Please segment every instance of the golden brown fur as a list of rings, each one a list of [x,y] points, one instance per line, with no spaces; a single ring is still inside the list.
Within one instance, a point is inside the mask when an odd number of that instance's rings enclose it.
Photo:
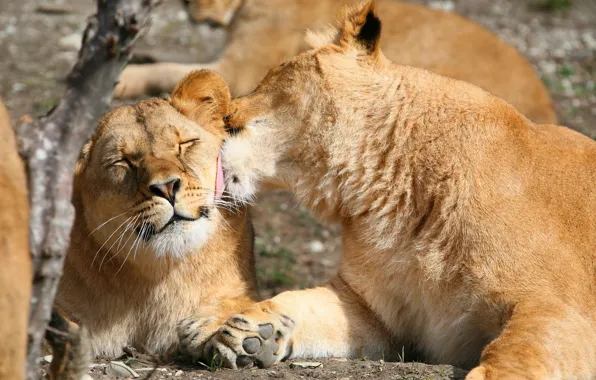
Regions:
[[[397,63],[429,69],[441,74],[475,84],[506,100],[535,122],[544,123],[556,123],[557,119],[547,90],[530,65],[517,51],[483,27],[458,15],[435,10],[419,5],[386,0],[379,3],[379,10],[384,26],[382,48],[387,57]],[[219,24],[229,29],[230,36],[228,45],[219,58],[212,62],[196,65],[161,63],[146,65],[130,65],[124,71],[115,92],[116,96],[125,98],[138,97],[144,94],[169,91],[186,73],[197,68],[211,69],[221,74],[230,84],[232,91],[235,95],[244,95],[251,91],[270,69],[308,48],[303,42],[305,29],[322,27],[333,21],[341,6],[354,0],[237,0],[190,0],[189,10],[195,21]]]
[[[94,135],[83,150],[76,169],[73,201],[76,211],[72,240],[56,302],[75,322],[83,324],[89,331],[93,353],[116,357],[127,344],[154,354],[163,354],[178,346],[177,324],[186,318],[200,319],[203,326],[202,334],[210,335],[220,319],[241,307],[251,304],[255,297],[252,227],[247,206],[229,211],[223,198],[217,201],[214,192],[217,159],[225,133],[222,119],[228,110],[230,96],[224,81],[214,73],[196,72],[176,87],[169,100],[151,99],[135,105],[117,108],[102,118]],[[206,338],[184,335],[190,325],[181,325],[178,332],[182,339]],[[196,86],[200,83],[208,83],[207,89]]]
[[[28,217],[29,209],[28,204],[26,179],[23,164],[17,152],[15,136],[10,121],[9,114],[0,100],[0,151],[2,155],[0,162],[0,190],[5,195],[0,202],[0,258],[3,262],[0,271],[0,337],[0,379],[20,380],[24,378],[29,300],[31,289],[31,260],[28,247]]]
[[[288,183],[300,202],[320,215],[343,222],[343,250],[337,277],[324,287],[296,292],[287,292],[249,308],[228,320],[207,346],[214,344],[229,366],[269,365],[286,357],[381,356],[412,343],[426,361],[473,368],[467,379],[594,379],[596,373],[596,142],[564,127],[534,124],[504,101],[472,85],[419,69],[391,63],[379,49],[380,24],[374,13],[374,1],[347,10],[345,21],[331,39],[310,36],[318,45],[270,72],[253,94],[234,100],[228,128],[236,133],[227,139],[222,151],[228,191],[240,200],[251,197],[262,177],[277,177]],[[267,324],[272,334],[259,330]]]

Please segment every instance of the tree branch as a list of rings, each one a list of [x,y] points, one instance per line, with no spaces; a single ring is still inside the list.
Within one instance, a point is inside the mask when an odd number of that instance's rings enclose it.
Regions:
[[[156,0],[97,0],[97,14],[91,17],[83,37],[83,44],[76,64],[67,78],[66,92],[58,104],[49,114],[34,122],[21,124],[17,132],[20,142],[20,150],[26,164],[30,199],[30,249],[33,261],[33,286],[29,317],[28,338],[27,375],[30,380],[39,378],[38,359],[40,355],[40,347],[51,312],[52,305],[62,271],[64,259],[69,242],[74,213],[71,201],[74,167],[82,146],[91,135],[98,120],[109,108],[114,86],[130,56],[131,48],[140,31],[148,25],[151,9],[158,4]]]

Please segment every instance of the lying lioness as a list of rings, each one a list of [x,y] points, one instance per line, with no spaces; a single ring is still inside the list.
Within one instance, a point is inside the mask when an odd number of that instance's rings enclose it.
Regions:
[[[0,269],[0,334],[0,379],[7,379],[16,380],[23,379],[25,374],[25,361],[27,338],[27,328],[29,301],[31,290],[31,257],[29,253],[28,236],[28,221],[29,209],[27,195],[27,184],[23,164],[17,152],[15,137],[8,113],[0,100],[0,151],[2,155],[0,162],[0,189],[4,195],[0,201],[0,255],[2,262]]]
[[[190,14],[202,27],[206,24],[219,25],[229,32],[228,44],[222,54],[214,61],[203,64],[160,63],[143,65],[129,65],[122,74],[114,95],[124,98],[138,97],[150,93],[167,92],[191,70],[201,68],[213,69],[230,82],[234,95],[245,95],[254,88],[270,69],[308,48],[303,42],[305,31],[310,28],[319,28],[333,21],[342,6],[355,0],[187,0]],[[529,63],[515,49],[481,26],[458,15],[435,10],[419,5],[387,0],[379,3],[379,11],[385,27],[382,45],[388,58],[401,64],[425,68],[456,79],[464,80],[479,86],[508,101],[536,123],[557,123],[549,94]],[[206,43],[215,43],[213,38],[207,32]]]
[[[263,177],[277,177],[288,183],[300,202],[325,217],[341,221],[345,232],[339,273],[327,286],[303,291],[286,292],[250,307],[229,319],[205,348],[214,345],[229,366],[269,365],[284,358],[369,355],[410,343],[430,362],[473,368],[468,379],[575,378],[594,379],[596,372],[596,142],[567,128],[534,124],[507,103],[477,87],[420,69],[392,64],[379,49],[381,24],[374,11],[374,0],[349,9],[340,28],[308,37],[313,48],[271,71],[251,95],[234,100],[227,122],[230,133],[221,153],[227,191],[240,201],[251,198]],[[264,325],[274,334],[259,334]]]
[[[214,73],[197,72],[177,86],[169,99],[151,99],[135,105],[117,108],[103,117],[93,137],[83,149],[76,168],[73,201],[76,211],[70,246],[56,302],[76,322],[82,323],[89,330],[93,354],[120,355],[123,347],[130,345],[154,354],[162,354],[178,346],[177,324],[185,318],[199,319],[214,327],[192,337],[185,333],[192,325],[182,324],[178,332],[183,339],[206,339],[231,312],[250,305],[255,298],[255,276],[253,250],[253,231],[247,207],[231,210],[222,196],[223,184],[219,154],[225,135],[223,117],[228,110],[230,96],[224,81]],[[208,83],[207,89],[194,84],[199,82]]]

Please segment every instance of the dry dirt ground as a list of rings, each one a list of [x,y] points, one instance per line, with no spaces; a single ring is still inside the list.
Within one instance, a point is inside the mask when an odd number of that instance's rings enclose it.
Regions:
[[[483,24],[519,49],[533,64],[551,91],[561,123],[596,139],[596,2],[592,0],[574,0],[571,7],[548,12],[535,6],[536,2],[553,1],[565,4],[565,0],[472,0],[440,1],[418,0],[417,2],[461,13]],[[93,0],[0,0],[0,94],[16,121],[23,114],[41,115],[55,104],[63,89],[63,79],[74,63],[86,17],[94,11]],[[339,226],[321,224],[306,210],[296,204],[290,195],[279,192],[262,195],[254,212],[257,235],[256,246],[259,278],[263,296],[267,297],[287,289],[295,289],[324,283],[335,271],[341,246]],[[347,362],[329,361],[317,369],[296,370],[284,365],[268,370],[254,370],[239,372],[220,370],[214,373],[205,370],[191,371],[190,367],[167,365],[154,373],[153,378],[163,379],[173,377],[185,379],[212,378],[242,379],[247,378],[349,378],[436,379],[461,378],[464,373],[447,366],[434,367],[417,364],[384,363],[357,360]],[[212,53],[204,47],[190,24],[180,2],[169,0],[155,12],[151,29],[137,47],[145,51],[160,51],[187,61],[200,61]],[[39,11],[40,4],[62,5],[66,13],[52,14]],[[93,378],[106,378],[100,365],[91,371]],[[135,363],[134,367],[149,367],[141,363]]]

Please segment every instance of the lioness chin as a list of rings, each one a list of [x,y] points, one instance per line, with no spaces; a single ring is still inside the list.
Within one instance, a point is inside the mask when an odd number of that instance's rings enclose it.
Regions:
[[[229,319],[209,342],[231,367],[267,365],[288,357],[379,356],[412,344],[427,362],[473,368],[467,379],[593,379],[596,372],[596,142],[567,128],[533,123],[504,101],[472,85],[419,69],[390,63],[379,49],[381,24],[374,11],[374,0],[346,10],[346,16],[337,32],[309,36],[313,48],[271,71],[252,94],[234,100],[227,122],[231,134],[221,150],[227,190],[239,200],[251,198],[262,178],[275,177],[286,182],[302,203],[322,216],[342,222],[344,231],[343,250],[337,276],[325,287],[287,292],[253,306]],[[273,326],[273,333],[261,334],[260,326]]]
[[[119,107],[103,117],[93,137],[83,149],[76,168],[73,200],[76,215],[62,279],[55,302],[68,316],[88,329],[93,355],[118,356],[127,345],[159,356],[178,346],[179,338],[189,344],[195,339],[204,340],[234,311],[254,303],[256,290],[253,251],[253,234],[248,207],[242,206],[230,211],[224,194],[219,154],[225,135],[223,117],[228,110],[230,96],[225,83],[216,73],[195,72],[176,87],[169,99],[151,99],[132,106]],[[196,320],[202,328],[200,334],[188,335]],[[179,321],[192,317],[191,323],[181,323],[178,328]]]
[[[167,92],[192,69],[206,68],[218,72],[228,81],[234,95],[245,95],[254,88],[270,69],[308,48],[303,42],[306,29],[320,28],[332,22],[340,9],[355,0],[187,0],[189,14],[199,24],[197,32],[207,31],[204,38],[206,45],[216,44],[222,29],[229,34],[225,48],[216,59],[200,64],[182,64],[162,62],[151,64],[126,66],[114,95],[124,98],[135,98],[150,93]],[[443,75],[473,83],[508,101],[536,123],[556,123],[557,119],[548,92],[528,61],[511,46],[480,25],[455,14],[431,9],[424,6],[391,0],[379,1],[379,12],[385,28],[381,44],[387,57],[397,63],[428,69]]]

